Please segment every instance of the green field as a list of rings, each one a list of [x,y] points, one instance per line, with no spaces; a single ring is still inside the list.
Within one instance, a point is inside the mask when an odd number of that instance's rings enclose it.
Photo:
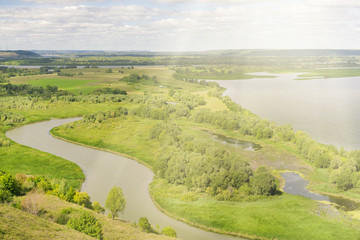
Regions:
[[[151,193],[158,204],[169,214],[177,217],[187,222],[197,225],[204,226],[215,231],[236,233],[241,236],[256,236],[270,239],[357,239],[360,233],[359,226],[359,222],[353,220],[349,220],[347,216],[337,212],[334,208],[303,197],[286,194],[268,199],[260,200],[252,202],[235,202],[217,201],[211,198],[199,196],[199,199],[194,201],[186,201],[182,200],[183,192],[179,191],[172,185],[164,183],[163,181],[158,180],[151,183]]]
[[[94,82],[90,80],[83,80],[70,78],[66,79],[48,78],[44,78],[46,79],[32,80],[28,82],[28,83],[35,86],[40,86],[45,87],[48,85],[53,86],[57,86],[59,89],[64,90],[77,94],[81,93],[86,94],[91,92],[98,88],[97,86],[93,86],[89,85]]]
[[[360,69],[315,69],[303,74],[302,74],[297,77],[302,78],[336,78],[349,77],[353,77],[360,76]]]

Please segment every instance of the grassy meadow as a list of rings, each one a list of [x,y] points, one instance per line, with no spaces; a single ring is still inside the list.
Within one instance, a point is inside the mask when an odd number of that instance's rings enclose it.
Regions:
[[[85,234],[71,229],[65,225],[58,224],[59,219],[64,211],[86,211],[92,214],[98,220],[102,227],[104,239],[120,239],[129,240],[146,239],[159,240],[174,239],[165,236],[144,232],[138,227],[130,223],[119,220],[113,220],[104,215],[80,206],[76,204],[67,202],[54,196],[35,193],[31,193],[25,196],[16,198],[20,202],[26,199],[36,199],[37,203],[37,208],[42,210],[38,216],[4,204],[0,204],[0,239],[37,239],[41,240],[46,239],[96,239]]]

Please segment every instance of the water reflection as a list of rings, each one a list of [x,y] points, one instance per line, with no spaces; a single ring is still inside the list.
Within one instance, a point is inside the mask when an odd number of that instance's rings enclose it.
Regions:
[[[229,137],[220,134],[212,133],[205,131],[211,135],[212,139],[223,144],[228,145],[250,151],[257,151],[261,149],[262,149],[261,145],[252,142],[246,141],[245,141]]]

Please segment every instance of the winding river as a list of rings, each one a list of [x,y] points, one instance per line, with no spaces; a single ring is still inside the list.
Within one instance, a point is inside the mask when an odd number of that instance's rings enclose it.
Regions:
[[[152,171],[143,165],[135,161],[119,155],[74,144],[52,137],[48,132],[53,128],[76,120],[78,119],[56,119],[27,125],[11,130],[6,133],[7,137],[20,144],[28,146],[69,160],[79,165],[85,174],[86,178],[81,190],[87,192],[93,201],[98,201],[104,205],[107,194],[112,187],[116,185],[122,188],[127,201],[126,208],[121,218],[132,222],[137,222],[140,217],[146,216],[154,226],[158,225],[162,228],[166,226],[170,226],[176,230],[179,238],[184,239],[209,240],[242,239],[202,230],[171,218],[160,211],[153,202],[149,194],[148,187],[154,176]]]

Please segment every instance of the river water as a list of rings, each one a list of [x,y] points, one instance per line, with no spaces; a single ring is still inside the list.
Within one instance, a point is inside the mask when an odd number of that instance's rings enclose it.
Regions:
[[[294,80],[298,74],[290,73],[292,74],[277,74],[275,78],[258,78],[247,80],[223,80],[217,81],[221,86],[226,88],[224,94],[229,96],[237,103],[263,118],[273,121],[279,124],[291,124],[295,130],[301,130],[307,132],[317,141],[327,144],[332,144],[349,150],[360,149],[360,129],[358,125],[360,121],[360,77],[335,78],[325,79],[301,80]]]
[[[137,222],[140,217],[146,216],[154,227],[159,224],[161,228],[169,226],[176,230],[179,238],[193,240],[191,239],[201,240],[212,239],[214,240],[241,239],[209,232],[193,227],[169,217],[160,211],[154,204],[148,192],[148,187],[153,178],[153,172],[143,165],[135,161],[122,156],[66,142],[52,137],[49,133],[50,129],[73,121],[78,119],[63,119],[61,120],[54,120],[26,125],[9,131],[5,134],[11,139],[20,144],[24,145],[65,158],[79,165],[85,174],[86,178],[81,190],[87,192],[93,201],[99,201],[104,207],[106,197],[111,188],[116,185],[121,187],[127,201],[126,208],[121,218],[133,222]]]

